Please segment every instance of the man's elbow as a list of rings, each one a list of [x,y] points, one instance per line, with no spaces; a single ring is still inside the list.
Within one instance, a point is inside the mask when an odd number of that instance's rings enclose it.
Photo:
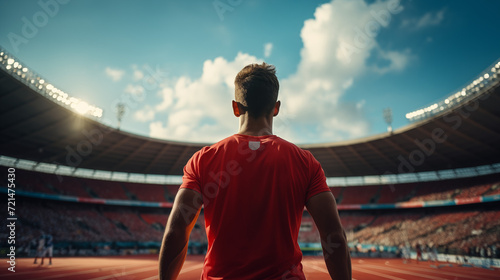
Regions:
[[[334,231],[329,231],[331,232],[321,234],[321,241],[323,249],[324,250],[326,250],[326,252],[331,253],[334,251],[338,251],[339,249],[344,250],[348,247],[347,242],[346,236],[343,230],[338,230]]]

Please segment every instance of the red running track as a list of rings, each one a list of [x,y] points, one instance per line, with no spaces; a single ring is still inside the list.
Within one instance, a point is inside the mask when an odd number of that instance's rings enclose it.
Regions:
[[[150,280],[157,279],[157,256],[153,255],[146,256],[90,257],[55,258],[52,266],[33,264],[33,259],[19,258],[16,261],[15,273],[8,271],[9,264],[6,259],[2,259],[0,267],[0,279],[67,279],[74,280],[87,279],[98,280],[113,279],[136,280]],[[404,264],[400,259],[352,259],[353,279],[362,280],[381,280],[385,279],[396,280],[411,280],[424,279],[443,280],[452,279],[456,280],[477,279],[500,279],[500,273],[499,269],[491,270],[479,268],[452,266],[441,264],[439,269],[432,266],[427,262]],[[304,271],[307,278],[317,280],[330,279],[323,261],[322,257],[304,257],[303,261]],[[188,256],[178,279],[183,280],[199,280],[203,261],[203,256]]]

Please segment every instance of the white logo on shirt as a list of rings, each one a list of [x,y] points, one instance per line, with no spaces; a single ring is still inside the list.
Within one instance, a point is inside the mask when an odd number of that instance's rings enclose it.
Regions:
[[[261,145],[260,141],[249,141],[249,148],[252,150],[256,150],[260,148],[260,143]]]

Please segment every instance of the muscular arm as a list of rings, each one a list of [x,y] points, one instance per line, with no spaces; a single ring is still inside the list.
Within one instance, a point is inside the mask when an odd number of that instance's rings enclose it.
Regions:
[[[199,215],[201,207],[201,194],[193,190],[187,189],[181,189],[176,196],[173,207],[167,222],[159,257],[159,280],[176,280],[186,257],[189,235]]]
[[[313,218],[320,234],[324,257],[327,268],[332,279],[339,280],[351,280],[352,278],[351,262],[349,250],[345,233],[342,227],[338,213],[336,203],[333,194],[330,192],[322,192],[310,198],[306,204],[307,209]]]

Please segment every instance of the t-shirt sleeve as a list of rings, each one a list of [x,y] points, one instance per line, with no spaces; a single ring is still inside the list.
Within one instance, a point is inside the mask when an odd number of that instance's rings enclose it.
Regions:
[[[197,191],[201,193],[200,169],[200,164],[201,150],[193,155],[185,166],[183,170],[182,185],[181,183],[180,189],[184,188],[191,189]]]
[[[326,182],[326,177],[322,168],[319,162],[310,154],[311,168],[310,167],[311,175],[310,184],[308,188],[306,198],[306,202],[313,196],[322,192],[324,192],[331,191]]]

